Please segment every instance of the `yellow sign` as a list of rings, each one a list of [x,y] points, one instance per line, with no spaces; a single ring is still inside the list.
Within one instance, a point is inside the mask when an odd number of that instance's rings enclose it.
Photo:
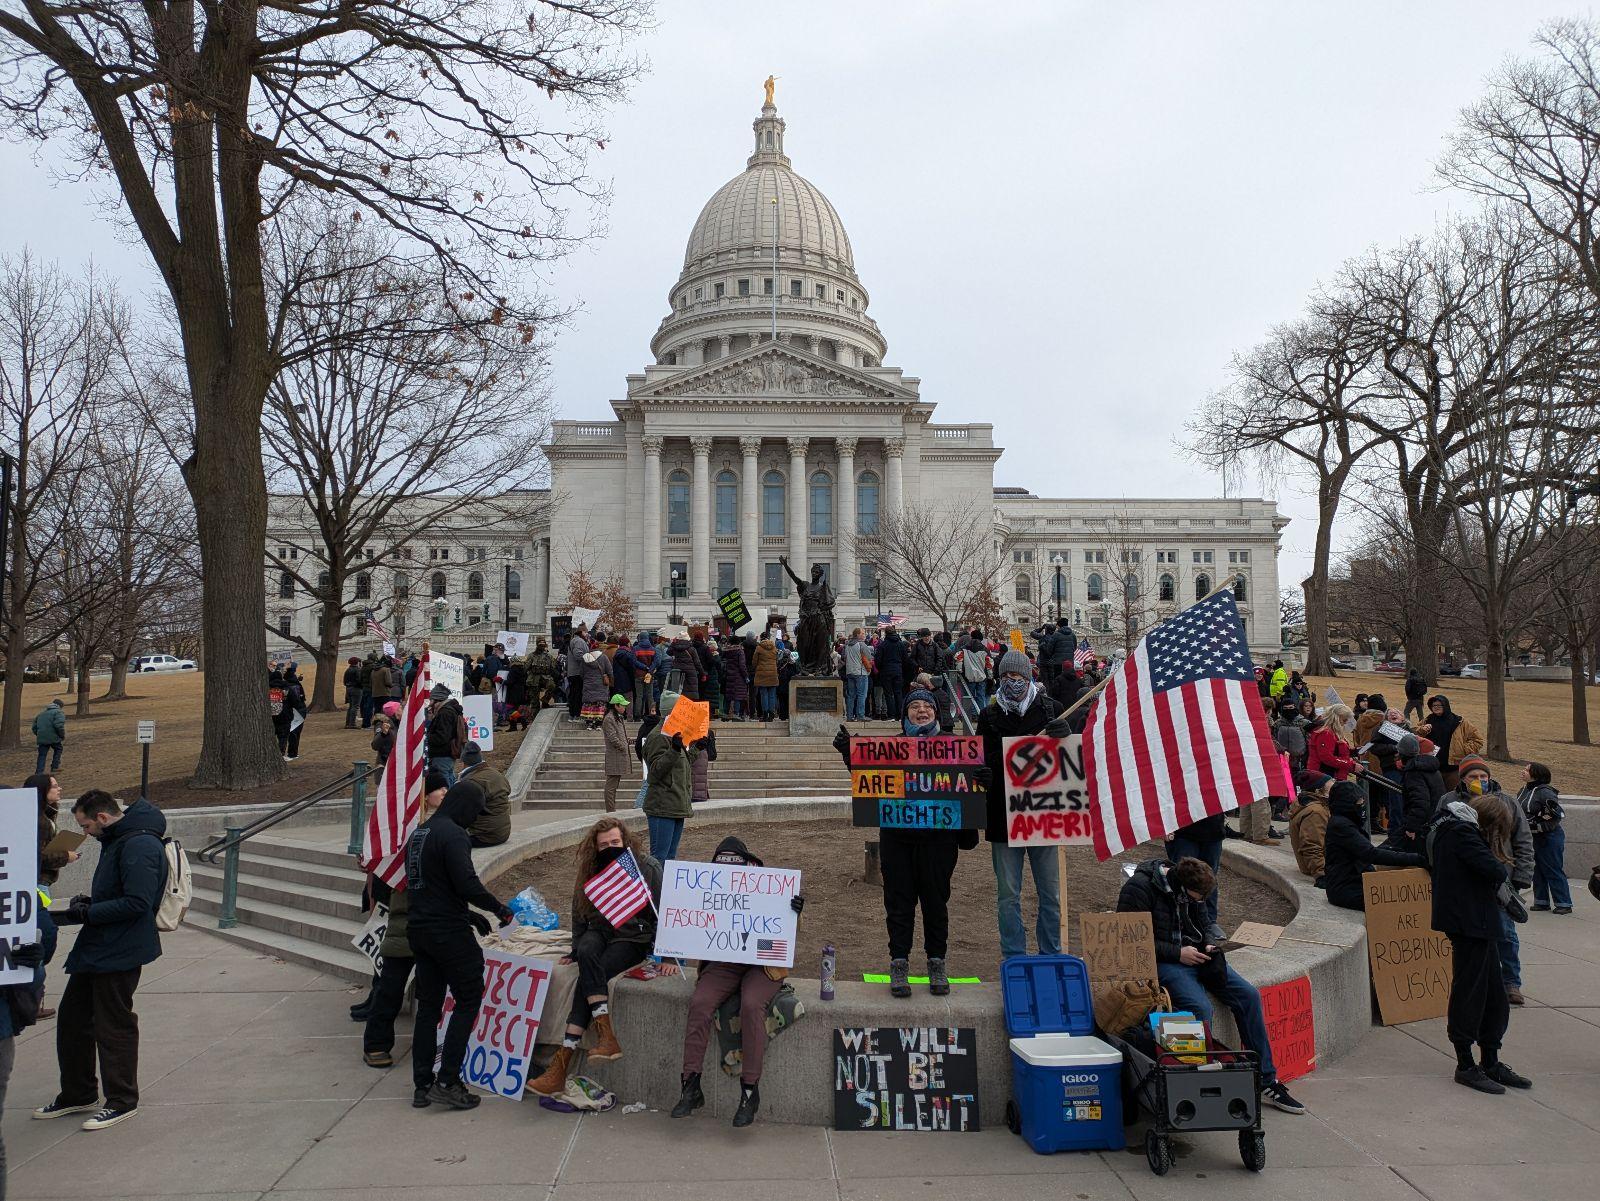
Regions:
[[[1020,629],[1012,629],[1009,634],[1009,640],[1011,648],[1016,651],[1025,653],[1025,644],[1024,637]]]

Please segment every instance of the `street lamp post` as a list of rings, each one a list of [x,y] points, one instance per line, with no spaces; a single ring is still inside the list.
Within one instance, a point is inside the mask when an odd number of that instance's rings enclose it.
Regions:
[[[681,573],[675,569],[670,572],[670,589],[672,604],[672,611],[670,620],[673,625],[682,624],[682,618],[679,612],[677,603],[680,596],[681,580]]]
[[[1062,578],[1062,567],[1063,561],[1060,554],[1054,554],[1051,559],[1054,569],[1054,591],[1056,623],[1059,628],[1061,622]]]

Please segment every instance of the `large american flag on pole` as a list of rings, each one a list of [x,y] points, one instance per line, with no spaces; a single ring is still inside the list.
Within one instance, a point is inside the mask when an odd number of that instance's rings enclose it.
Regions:
[[[1102,860],[1149,839],[1159,838],[1206,816],[1220,813],[1273,794],[1272,780],[1281,774],[1278,756],[1265,720],[1233,594],[1221,591],[1164,622],[1142,637],[1133,655],[1122,662],[1094,706],[1083,733],[1083,749],[1097,858]]]
[[[365,612],[365,630],[368,635],[373,636],[385,642],[389,641],[389,633],[376,616],[373,609],[367,608]]]
[[[1093,657],[1093,652],[1089,639],[1083,638],[1074,652],[1073,663],[1074,669],[1081,672],[1087,665]]]
[[[417,823],[421,807],[425,769],[426,704],[429,686],[429,655],[426,647],[410,688],[403,699],[396,727],[394,744],[369,814],[361,859],[362,866],[392,886],[404,888],[405,876],[404,852],[407,840]]]
[[[583,891],[600,916],[616,930],[652,901],[650,890],[631,851],[625,852],[584,884]]]

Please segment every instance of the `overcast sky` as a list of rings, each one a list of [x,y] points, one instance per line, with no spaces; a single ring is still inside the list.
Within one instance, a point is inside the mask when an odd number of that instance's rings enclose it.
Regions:
[[[917,377],[940,422],[993,421],[1002,456],[995,481],[1056,497],[1218,496],[1221,482],[1183,459],[1176,446],[1186,417],[1221,380],[1230,355],[1297,312],[1309,289],[1362,249],[1428,231],[1455,200],[1433,189],[1431,166],[1461,107],[1481,93],[1484,76],[1509,54],[1522,54],[1543,19],[1586,12],[1584,6],[1527,0],[1337,3],[890,2],[719,3],[659,0],[659,27],[642,45],[652,69],[610,121],[611,139],[593,165],[614,187],[607,238],[566,261],[551,278],[558,299],[583,308],[555,348],[554,378],[561,417],[606,418],[627,373],[642,370],[696,214],[716,188],[743,169],[765,75],[775,73],[792,164],[831,197],[845,224],[892,364]],[[138,292],[154,285],[144,254],[99,216],[88,187],[54,183],[48,158],[0,144],[0,248],[26,244],[73,267],[91,256]],[[1296,520],[1284,533],[1282,580],[1298,581],[1309,563],[1315,511],[1292,479],[1252,485]]]

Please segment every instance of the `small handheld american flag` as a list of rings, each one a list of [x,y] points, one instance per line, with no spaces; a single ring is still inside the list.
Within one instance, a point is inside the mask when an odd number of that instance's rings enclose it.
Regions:
[[[631,851],[624,851],[622,855],[588,881],[583,888],[584,894],[603,919],[616,930],[652,901],[649,888]]]
[[[1074,654],[1074,669],[1081,672],[1094,655],[1089,640],[1085,638],[1081,640]]]
[[[378,619],[371,608],[366,608],[364,615],[366,633],[386,642],[390,640],[388,632]]]

